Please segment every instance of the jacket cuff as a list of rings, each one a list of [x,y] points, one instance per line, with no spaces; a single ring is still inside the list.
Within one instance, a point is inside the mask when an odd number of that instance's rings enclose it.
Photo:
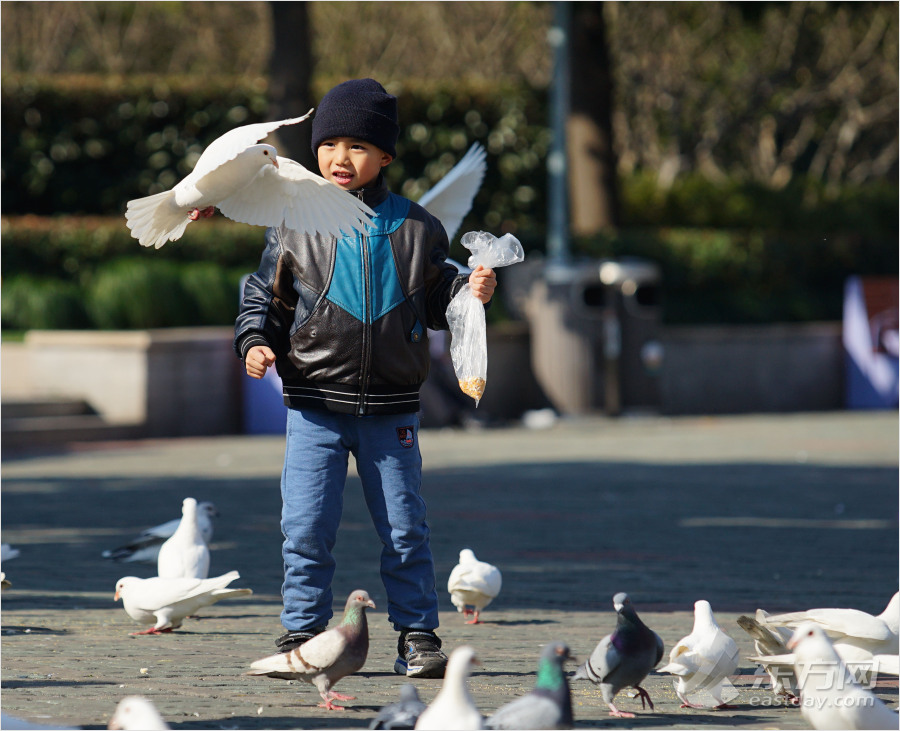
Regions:
[[[255,346],[264,346],[271,347],[265,337],[261,334],[257,332],[251,332],[242,337],[239,341],[238,346],[241,360],[245,362],[248,351]]]

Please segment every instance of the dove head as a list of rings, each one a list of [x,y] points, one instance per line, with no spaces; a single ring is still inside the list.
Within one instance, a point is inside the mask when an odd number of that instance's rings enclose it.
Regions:
[[[123,597],[124,593],[127,589],[127,586],[134,581],[138,581],[137,577],[124,577],[118,580],[116,587],[114,599],[116,601]]]
[[[364,608],[366,607],[374,609],[377,607],[371,599],[366,591],[362,590],[355,590],[349,595],[345,609],[349,610],[352,608]]]
[[[900,631],[900,592],[893,595],[888,605],[882,613],[880,617],[888,626],[895,635]]]
[[[477,561],[476,557],[474,553],[471,549],[466,548],[461,550],[459,554],[459,563],[472,563]]]
[[[787,648],[795,654],[796,659],[804,661],[814,659],[825,660],[838,659],[836,652],[824,631],[817,625],[811,622],[804,622],[798,626],[793,635],[787,644]]]
[[[191,497],[183,499],[183,506],[182,511],[183,515],[195,514],[197,507],[197,500]]]
[[[119,702],[107,728],[126,731],[133,730],[139,730],[164,729],[168,727],[155,707],[149,700],[141,696],[127,696]]]
[[[207,502],[202,502],[197,505],[198,512],[206,514],[209,518],[218,517],[219,513],[217,509],[213,503],[206,501]]]
[[[710,603],[706,600],[697,600],[694,605],[695,627],[716,627],[718,626],[715,620]]]
[[[234,159],[232,164],[240,176],[250,179],[261,170],[265,169],[269,164],[274,165],[275,169],[280,167],[277,159],[277,151],[273,146],[266,144],[256,144],[248,147],[238,154]]]
[[[448,660],[446,675],[465,678],[469,675],[474,666],[480,665],[481,663],[472,647],[467,645],[463,645],[455,649],[451,654]]]
[[[614,607],[617,613],[621,613],[626,606],[631,606],[631,601],[627,594],[623,592],[619,592],[613,597],[613,601]]]

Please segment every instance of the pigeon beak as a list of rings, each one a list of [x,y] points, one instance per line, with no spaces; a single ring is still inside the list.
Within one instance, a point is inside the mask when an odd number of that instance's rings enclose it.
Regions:
[[[622,611],[624,604],[618,603],[614,603],[614,608],[617,613]]]
[[[797,644],[797,642],[796,638],[792,637],[786,644],[786,646],[789,650],[793,651]]]
[[[374,602],[370,599],[366,604],[369,608],[376,609],[376,606]]]
[[[270,159],[272,163],[278,170],[280,167],[278,161],[276,157],[274,157]]]
[[[114,601],[118,601],[120,597],[120,594],[118,588],[115,593],[114,600]]]

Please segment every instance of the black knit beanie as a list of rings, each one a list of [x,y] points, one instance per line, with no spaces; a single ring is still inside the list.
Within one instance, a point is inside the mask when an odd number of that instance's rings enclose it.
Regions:
[[[312,151],[315,156],[318,148],[325,140],[336,137],[353,137],[370,143],[396,158],[395,147],[399,134],[397,99],[386,91],[377,81],[367,78],[346,81],[332,88],[322,99],[316,111],[312,124]]]

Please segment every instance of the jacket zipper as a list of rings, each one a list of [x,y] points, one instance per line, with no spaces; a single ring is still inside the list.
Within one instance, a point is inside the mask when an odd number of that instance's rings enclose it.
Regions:
[[[358,417],[365,415],[367,398],[367,392],[370,379],[371,345],[372,334],[371,315],[371,290],[369,253],[366,235],[360,234],[361,249],[363,269],[364,299],[364,316],[362,346],[360,382],[360,395],[357,410]],[[363,190],[356,192],[360,200],[363,200]]]

